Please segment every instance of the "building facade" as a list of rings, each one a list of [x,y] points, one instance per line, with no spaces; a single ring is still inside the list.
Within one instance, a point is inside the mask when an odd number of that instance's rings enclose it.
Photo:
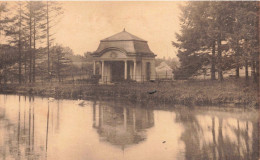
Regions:
[[[163,62],[162,62],[155,68],[156,72],[156,78],[159,79],[173,79],[173,70],[167,63]]]
[[[150,49],[146,41],[131,34],[124,30],[123,31],[105,39],[101,40],[98,49],[92,54],[93,58],[93,74],[96,75],[97,66],[98,62],[101,67],[99,73],[101,76],[100,82],[114,82],[126,80],[133,80],[139,82],[153,80],[155,79],[155,55]]]

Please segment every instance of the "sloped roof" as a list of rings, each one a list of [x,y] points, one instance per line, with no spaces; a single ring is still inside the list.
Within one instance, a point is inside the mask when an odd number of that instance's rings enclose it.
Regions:
[[[100,41],[142,41],[146,42],[146,41],[126,31],[125,32],[125,28],[123,31],[109,37],[102,40]]]
[[[101,56],[104,51],[111,48],[115,48],[120,49],[124,51],[130,56],[136,55],[147,56],[155,56],[153,52],[150,49],[146,41],[136,36],[131,34],[124,30],[124,31],[118,33],[110,37],[101,40],[98,48],[92,55],[95,56]]]
[[[165,62],[161,62],[159,66],[156,67],[156,71],[172,71],[173,69],[166,63]]]

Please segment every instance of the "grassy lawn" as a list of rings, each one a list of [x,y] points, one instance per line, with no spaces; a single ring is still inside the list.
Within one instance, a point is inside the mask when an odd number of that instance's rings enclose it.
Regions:
[[[145,102],[150,101],[154,103],[167,103],[187,105],[191,106],[194,105],[219,105],[232,106],[236,105],[250,107],[258,107],[258,94],[257,85],[250,82],[246,83],[244,79],[229,79],[222,82],[206,80],[182,81],[156,82],[137,83],[133,82],[124,82],[113,85],[102,85],[80,84],[51,83],[28,85],[21,86],[8,84],[6,88],[1,85],[0,91],[3,93],[8,91],[10,93],[32,94],[40,96],[49,96],[59,98],[63,98],[86,99],[90,97],[100,97],[128,99],[132,101]]]

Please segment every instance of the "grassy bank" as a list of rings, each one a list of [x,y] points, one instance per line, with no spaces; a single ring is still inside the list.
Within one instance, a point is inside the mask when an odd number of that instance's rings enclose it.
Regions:
[[[104,98],[113,98],[128,99],[128,100],[141,102],[166,103],[179,104],[192,106],[197,105],[201,106],[206,105],[216,105],[235,106],[233,105],[258,108],[257,85],[255,84],[247,83],[247,85],[243,79],[239,81],[232,79],[221,82],[208,80],[198,81],[186,81],[160,82],[135,83],[133,82],[129,83],[125,82],[120,84],[112,85],[101,85],[79,84],[41,84],[18,86],[20,85],[1,85],[0,90],[1,93],[19,94],[31,94],[39,96],[49,96],[59,98],[86,99],[95,97]]]

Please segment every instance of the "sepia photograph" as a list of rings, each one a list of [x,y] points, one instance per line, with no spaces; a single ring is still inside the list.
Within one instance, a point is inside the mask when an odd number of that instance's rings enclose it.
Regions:
[[[0,160],[259,160],[259,69],[260,1],[255,1],[101,1],[93,1],[19,0],[17,1],[0,1]]]

